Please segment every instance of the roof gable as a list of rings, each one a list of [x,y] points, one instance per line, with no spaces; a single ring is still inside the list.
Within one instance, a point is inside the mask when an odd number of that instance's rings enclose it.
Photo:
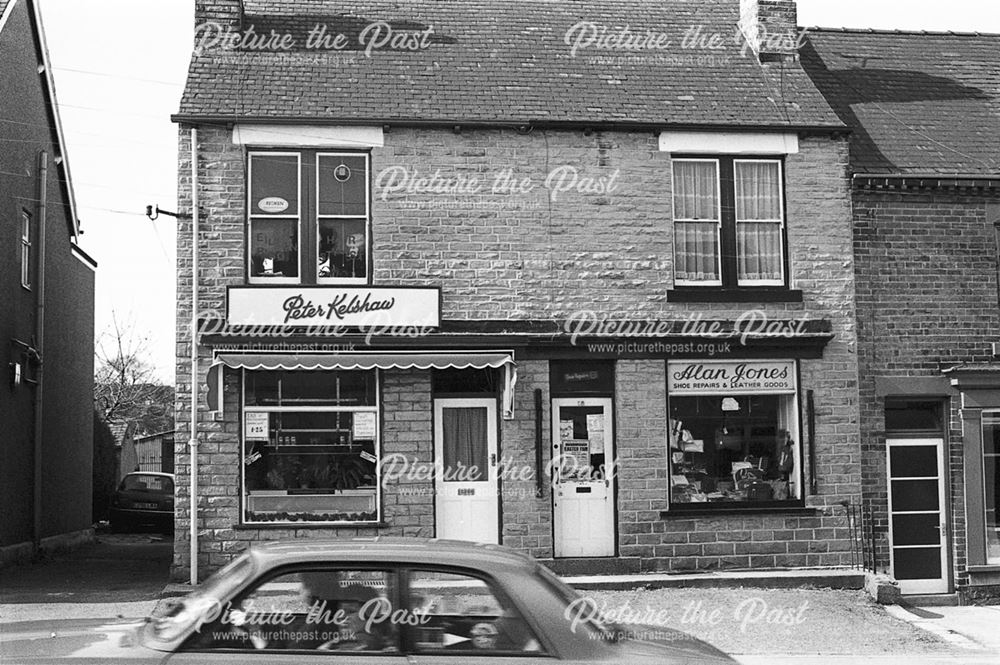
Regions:
[[[851,163],[855,173],[888,174],[1000,175],[1000,35],[914,32],[809,29],[806,43],[800,51],[803,66],[841,119],[851,128]]]
[[[54,133],[55,155],[55,167],[60,171],[60,181],[65,190],[69,212],[67,220],[70,235],[75,238],[79,237],[80,229],[76,206],[75,194],[71,180],[65,139],[55,92],[55,84],[40,11],[37,0],[0,0],[0,32],[8,27],[9,20],[15,11],[19,2],[24,6],[41,69],[39,73],[42,77],[42,91],[47,102],[45,109],[49,117],[47,124],[51,125]]]
[[[278,4],[261,0],[245,0],[244,29],[253,24],[256,34],[292,34],[298,47],[290,52],[206,50],[192,58],[187,85],[176,120],[219,118],[347,123],[401,123],[405,122],[634,124],[745,127],[843,127],[797,62],[763,65],[735,39],[740,3],[736,0],[647,0],[625,3],[609,0],[511,0],[501,3],[488,0],[337,1],[289,0]],[[415,49],[383,47],[366,52],[357,40],[366,27],[380,21],[395,30],[426,31],[426,46]],[[620,35],[626,26],[632,35],[662,34],[664,48],[602,49],[593,44],[573,49],[576,39]],[[307,33],[318,25],[326,26],[328,35],[344,34],[348,46],[341,50],[304,48]],[[719,49],[687,48],[681,43],[694,32],[720,35]]]

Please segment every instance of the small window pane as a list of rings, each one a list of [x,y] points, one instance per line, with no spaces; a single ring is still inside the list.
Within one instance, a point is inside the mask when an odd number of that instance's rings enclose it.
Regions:
[[[250,215],[274,215],[295,216],[299,215],[299,159],[297,155],[251,155]]]
[[[674,161],[673,166],[674,210],[675,220],[718,220],[718,200],[717,163],[713,161]]]
[[[319,248],[317,274],[319,278],[365,278],[367,274],[367,240],[366,233],[367,221],[363,219],[352,220],[338,219],[324,219],[319,221]]]
[[[440,572],[414,571],[410,577],[410,602],[414,614],[422,616],[427,620],[415,628],[415,647],[421,651],[437,651],[441,650],[498,653],[541,652],[540,644],[511,602],[495,593],[484,580],[464,575]]]
[[[773,282],[782,280],[782,243],[780,222],[738,222],[737,227],[738,276],[739,282],[752,281],[766,281]]]
[[[332,215],[341,216],[366,216],[368,211],[368,198],[367,185],[368,181],[367,164],[367,155],[320,155],[318,159],[319,169],[319,189],[318,212],[320,216]]]
[[[711,281],[716,282],[720,280],[720,255],[717,223],[713,222],[675,222],[675,278],[680,281]]]
[[[781,220],[781,198],[779,174],[779,162],[750,162],[736,161],[735,166],[736,190],[736,210],[737,220]]]
[[[942,430],[942,403],[937,401],[919,401],[887,400],[885,407],[885,424],[887,432],[902,432],[909,431],[924,432],[933,431],[937,432]]]
[[[246,372],[246,405],[251,406],[376,406],[376,380],[375,371],[296,371],[285,372],[251,371]]]
[[[250,246],[252,277],[297,277],[299,273],[298,266],[299,261],[298,250],[298,221],[293,219],[257,219],[250,220]]]

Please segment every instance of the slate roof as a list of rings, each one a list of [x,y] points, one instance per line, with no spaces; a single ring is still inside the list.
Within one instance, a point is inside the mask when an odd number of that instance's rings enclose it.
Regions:
[[[844,128],[798,63],[762,65],[735,40],[739,0],[425,0],[388,1],[384,0],[245,0],[245,26],[253,24],[257,33],[291,32],[301,48],[307,31],[319,23],[348,36],[354,50],[337,52],[303,49],[290,53],[207,50],[192,58],[187,85],[175,121],[220,118],[290,119],[332,122],[406,122],[640,124],[694,126]],[[617,30],[627,25],[634,34],[651,30],[667,34],[669,49],[635,51],[580,49],[574,56],[565,40],[568,29],[583,21]],[[430,46],[422,51],[376,49],[368,58],[355,44],[362,28],[375,20],[414,30],[433,28]],[[724,42],[721,50],[681,48],[685,32],[700,25],[703,34],[718,33]]]
[[[841,119],[851,128],[851,162],[854,173],[901,174],[1000,175],[1000,35],[824,29],[810,28],[800,55],[803,66]]]

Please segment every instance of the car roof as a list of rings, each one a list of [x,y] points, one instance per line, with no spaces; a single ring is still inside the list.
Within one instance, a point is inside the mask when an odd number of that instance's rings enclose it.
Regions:
[[[529,572],[539,565],[527,556],[496,545],[450,540],[421,538],[377,536],[366,538],[315,539],[273,542],[253,546],[249,552],[263,570],[282,565],[301,563],[353,562],[408,563],[431,565],[467,566],[488,572],[514,569]]]
[[[147,471],[134,471],[134,472],[127,473],[125,477],[134,476],[158,476],[167,477],[171,479],[171,480],[175,479],[174,474],[161,472]]]

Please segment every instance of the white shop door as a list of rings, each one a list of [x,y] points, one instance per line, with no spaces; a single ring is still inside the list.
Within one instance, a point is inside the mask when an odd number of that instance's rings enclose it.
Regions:
[[[436,537],[494,544],[499,544],[499,516],[497,454],[498,450],[497,429],[497,407],[495,399],[439,399],[434,401],[435,485]]]
[[[553,482],[554,553],[555,557],[597,557],[614,556],[615,508],[613,477],[613,431],[612,402],[610,398],[558,398],[552,400]]]
[[[901,592],[905,594],[926,594],[947,593],[949,585],[947,547],[946,499],[944,480],[943,440],[939,438],[931,439],[901,439],[887,439],[890,523],[889,527],[892,575],[899,583]]]

